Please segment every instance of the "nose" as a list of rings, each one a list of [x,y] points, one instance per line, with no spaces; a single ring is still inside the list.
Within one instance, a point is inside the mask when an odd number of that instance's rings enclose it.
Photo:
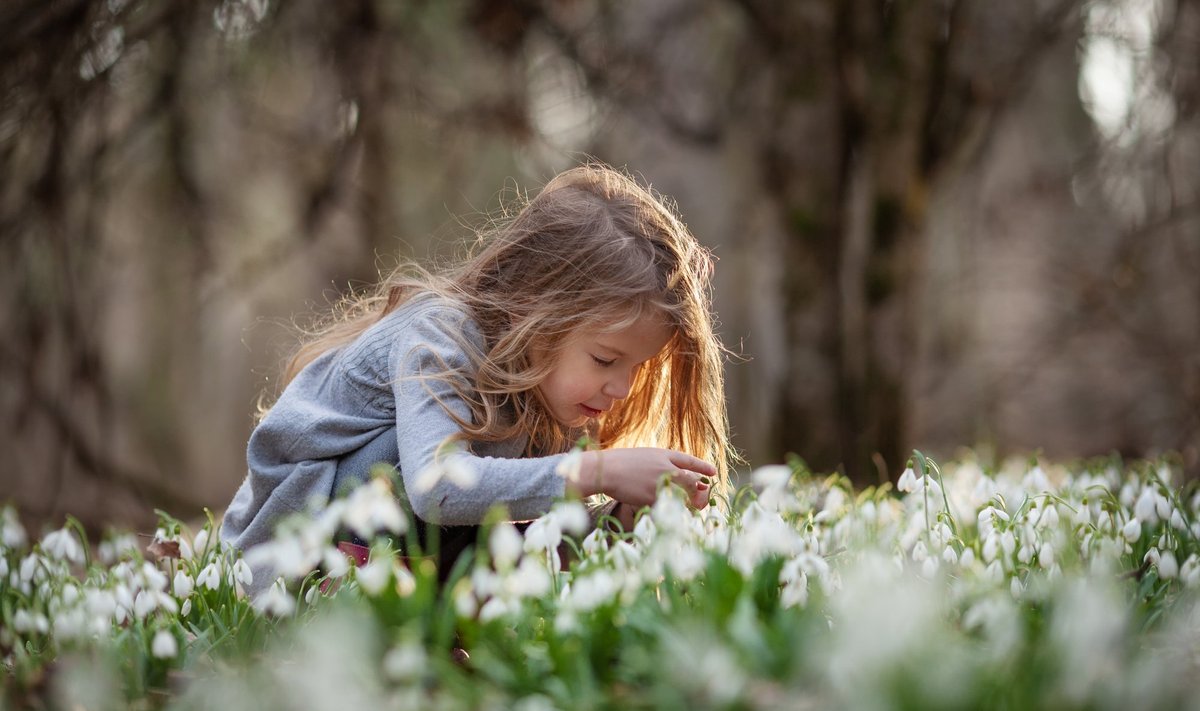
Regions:
[[[622,375],[616,375],[607,381],[602,389],[602,393],[607,397],[617,400],[623,399],[628,396],[631,388],[633,376],[633,371],[627,371]]]

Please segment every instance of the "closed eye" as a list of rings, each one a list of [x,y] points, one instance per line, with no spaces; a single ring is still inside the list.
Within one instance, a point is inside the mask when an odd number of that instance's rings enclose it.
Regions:
[[[614,364],[616,359],[612,360],[604,360],[595,356],[592,356],[593,361],[602,367],[608,367]]]

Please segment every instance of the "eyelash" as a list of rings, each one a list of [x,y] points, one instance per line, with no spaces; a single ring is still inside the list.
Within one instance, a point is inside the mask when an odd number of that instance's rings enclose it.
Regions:
[[[592,356],[593,361],[599,365],[603,367],[608,367],[614,364],[616,360],[605,361],[595,356]]]

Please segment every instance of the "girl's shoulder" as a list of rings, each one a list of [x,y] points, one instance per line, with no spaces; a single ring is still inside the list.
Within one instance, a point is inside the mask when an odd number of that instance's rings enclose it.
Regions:
[[[482,335],[477,322],[467,306],[453,299],[434,292],[421,292],[412,296],[365,331],[360,337],[359,347],[372,351],[391,350],[401,347],[422,345],[433,346],[453,344],[460,345],[471,344],[477,347],[482,345]]]

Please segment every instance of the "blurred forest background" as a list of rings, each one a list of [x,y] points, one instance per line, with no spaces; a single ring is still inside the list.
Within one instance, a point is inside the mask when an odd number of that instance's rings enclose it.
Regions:
[[[88,525],[146,525],[155,505],[182,516],[224,507],[245,474],[244,450],[260,393],[268,396],[301,324],[402,257],[446,255],[504,201],[590,156],[632,171],[675,200],[695,235],[719,257],[715,298],[730,359],[726,370],[735,443],[755,466],[795,452],[821,471],[842,467],[861,484],[897,476],[913,446],[945,458],[970,445],[987,457],[1039,452],[1053,458],[1176,451],[1190,476],[1200,473],[1200,8],[1198,0],[652,0],[626,3],[597,0],[194,0],[5,0],[0,18],[0,499],[12,499],[34,522],[74,513]]]

